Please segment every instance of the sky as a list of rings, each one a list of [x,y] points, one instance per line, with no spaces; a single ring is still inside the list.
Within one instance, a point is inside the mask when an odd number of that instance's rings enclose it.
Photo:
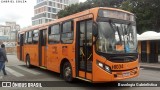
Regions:
[[[78,0],[81,2],[85,2],[87,0]]]
[[[0,25],[5,25],[6,20],[7,21],[11,21],[15,22],[21,26],[21,28],[29,26],[33,25],[32,24],[31,18],[34,16],[34,7],[36,4],[36,0],[25,0],[28,2],[24,3],[14,3],[16,2],[12,3],[11,2],[9,3],[5,3],[1,1],[7,1],[5,0],[0,0]],[[87,1],[85,0],[78,0],[81,2]],[[12,0],[15,1],[17,0]],[[22,1],[24,0],[20,0]]]
[[[3,3],[1,2],[5,0],[0,0],[0,24],[5,25],[5,22],[8,21],[14,21],[22,27],[26,27],[31,25],[32,21],[31,23],[31,17],[35,16],[34,15],[34,5],[36,4],[36,0],[25,0],[28,2],[24,3]],[[15,1],[17,0],[13,0]]]

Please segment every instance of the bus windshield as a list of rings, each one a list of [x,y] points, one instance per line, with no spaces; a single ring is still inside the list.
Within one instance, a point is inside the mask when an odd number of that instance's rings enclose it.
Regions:
[[[132,24],[112,23],[114,22],[106,22],[102,21],[104,22],[98,22],[98,38],[96,43],[97,51],[105,53],[115,54],[118,53],[136,53],[137,51],[137,41],[136,30],[136,26]]]

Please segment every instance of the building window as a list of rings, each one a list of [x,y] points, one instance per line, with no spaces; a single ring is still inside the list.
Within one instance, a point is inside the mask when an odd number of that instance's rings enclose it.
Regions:
[[[35,21],[32,21],[32,24],[35,25]]]
[[[72,43],[73,41],[73,35],[74,37],[73,32],[73,22],[72,21],[68,21],[68,22],[63,23],[62,28],[62,35],[61,39],[62,43]]]
[[[42,8],[39,8],[40,13],[39,11],[40,14],[42,12]]]
[[[48,19],[45,19],[46,24],[48,21]]]
[[[44,7],[44,11],[47,11],[47,7]]]
[[[64,4],[68,4],[68,0],[64,0]]]
[[[48,18],[51,18],[51,14],[49,12],[48,14]]]
[[[58,24],[56,25],[54,25],[50,27],[49,32],[49,44],[53,44],[60,43],[60,25]]]
[[[49,5],[50,6],[52,6],[52,2],[50,0]]]
[[[42,23],[45,23],[45,19],[42,19]]]
[[[64,9],[64,5],[62,5],[62,9]]]
[[[55,7],[55,3],[53,3],[53,7]]]
[[[54,8],[52,8],[52,12],[55,13],[56,13],[56,9]]]
[[[34,10],[34,14],[37,14],[37,10]]]
[[[48,11],[51,12],[51,8],[49,7],[48,6]]]
[[[38,10],[38,13],[40,13],[40,7]]]
[[[63,3],[62,0],[60,0],[60,3]]]
[[[57,4],[57,7],[60,8],[60,4]]]
[[[61,6],[63,5],[59,4],[59,8],[63,7]]]
[[[41,19],[39,19],[39,24],[41,24]]]
[[[56,19],[56,15],[54,14],[52,14],[52,18],[55,19]]]

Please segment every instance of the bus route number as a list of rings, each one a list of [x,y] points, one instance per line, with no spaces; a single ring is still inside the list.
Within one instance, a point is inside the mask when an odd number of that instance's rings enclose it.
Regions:
[[[112,69],[116,70],[121,69],[123,68],[123,64],[115,64],[117,65],[112,65]]]

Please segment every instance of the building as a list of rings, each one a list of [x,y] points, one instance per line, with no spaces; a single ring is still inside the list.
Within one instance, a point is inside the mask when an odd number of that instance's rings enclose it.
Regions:
[[[16,39],[17,33],[20,29],[20,25],[16,24],[16,22],[6,22],[6,25],[0,25],[0,40],[5,41],[15,41]]]
[[[32,25],[36,25],[49,22],[49,21],[56,20],[57,18],[57,13],[61,10],[68,6],[70,4],[72,4],[77,2],[80,0],[37,0],[37,4],[38,5],[34,6],[34,17],[32,17]]]
[[[69,0],[69,5],[72,4],[80,3],[79,2],[79,0]]]
[[[156,63],[160,62],[160,33],[159,33],[152,31],[148,31],[146,32],[145,32],[140,35],[138,35],[138,49],[140,60],[141,62],[148,63]]]
[[[64,9],[67,5],[68,7],[68,0],[37,0],[37,4],[38,5],[34,6],[34,17],[32,17],[32,25],[35,25],[45,23],[50,21],[55,20],[57,19],[57,15],[56,17],[57,12],[58,12],[62,9]]]

